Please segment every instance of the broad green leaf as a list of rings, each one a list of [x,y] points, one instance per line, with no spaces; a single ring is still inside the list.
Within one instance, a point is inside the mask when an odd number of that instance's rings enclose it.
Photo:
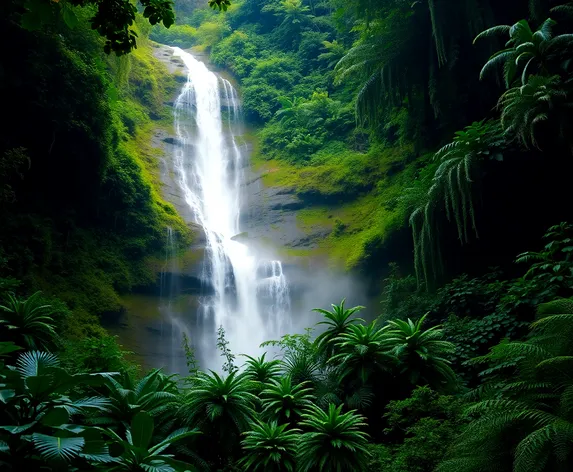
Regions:
[[[15,393],[15,391],[11,389],[2,389],[4,390],[0,390],[0,402],[4,403],[5,404],[9,399],[14,397]]]
[[[12,342],[0,342],[0,357],[15,351],[23,349],[21,347]]]
[[[35,421],[24,425],[20,425],[8,426],[0,425],[0,429],[4,430],[12,434],[19,434],[29,429],[38,423]]]
[[[92,461],[101,463],[105,463],[114,462],[114,458],[110,454],[109,448],[104,441],[100,439],[101,440],[86,440],[85,445],[79,455],[85,459]]]
[[[57,357],[53,354],[47,352],[33,351],[29,351],[19,355],[16,365],[16,369],[24,378],[41,375],[49,371],[50,368],[58,367],[59,363]]]
[[[34,433],[32,437],[35,446],[43,457],[50,460],[64,460],[68,461],[79,455],[85,443],[84,437],[61,438],[38,433]]]
[[[79,20],[72,8],[66,4],[64,4],[62,11],[62,16],[67,26],[72,29],[76,27],[78,25],[79,21]]]
[[[55,426],[60,426],[66,424],[69,420],[69,415],[65,408],[58,407],[49,411],[41,418],[41,422],[43,425],[57,427]]]
[[[131,428],[133,443],[134,446],[140,448],[147,449],[149,444],[150,443],[154,428],[154,423],[152,418],[147,412],[140,412],[135,415],[131,423]]]
[[[44,375],[39,376],[33,376],[27,377],[25,381],[28,388],[33,396],[36,396],[52,390],[52,386],[51,377]]]

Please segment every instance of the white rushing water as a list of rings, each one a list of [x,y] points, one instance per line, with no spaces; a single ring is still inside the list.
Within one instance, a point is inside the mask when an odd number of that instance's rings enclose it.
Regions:
[[[174,56],[179,56],[187,67],[188,79],[175,103],[175,128],[179,143],[174,154],[174,168],[185,199],[197,221],[204,229],[207,241],[207,248],[204,275],[205,285],[212,288],[211,293],[203,297],[198,315],[205,326],[212,326],[214,336],[217,328],[223,325],[233,353],[257,354],[259,343],[283,334],[288,325],[290,307],[287,282],[280,261],[264,261],[250,248],[232,239],[241,232],[240,226],[242,170],[246,163],[245,150],[237,145],[235,138],[241,134],[240,104],[237,92],[230,82],[209,70],[205,64],[179,48],[174,48]],[[218,368],[221,363],[213,341],[214,337],[204,336],[204,340],[192,339],[202,349],[208,368]]]

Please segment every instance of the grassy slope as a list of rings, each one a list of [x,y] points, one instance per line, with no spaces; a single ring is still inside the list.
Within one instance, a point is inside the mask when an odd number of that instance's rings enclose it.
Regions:
[[[406,224],[406,213],[400,198],[411,183],[415,174],[413,165],[404,164],[413,151],[409,147],[375,148],[366,153],[350,152],[326,158],[323,164],[311,166],[296,166],[281,160],[265,160],[256,148],[252,160],[254,168],[261,173],[265,185],[291,188],[307,203],[307,207],[297,213],[297,222],[300,229],[310,234],[325,227],[331,234],[319,241],[319,249],[307,250],[286,250],[291,256],[312,254],[327,257],[331,265],[353,269],[367,262],[372,253],[386,241],[391,232]]]

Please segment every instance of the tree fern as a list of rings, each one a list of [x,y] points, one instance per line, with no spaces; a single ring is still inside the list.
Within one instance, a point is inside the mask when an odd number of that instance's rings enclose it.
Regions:
[[[573,326],[573,315],[564,313],[546,315],[532,325],[531,337],[527,341],[501,343],[486,357],[494,365],[514,359],[513,379],[490,377],[490,381],[498,384],[495,396],[480,401],[468,408],[467,414],[477,418],[472,421],[450,451],[449,456],[437,470],[441,472],[457,471],[462,472],[484,471],[484,464],[492,461],[512,468],[516,472],[536,471],[541,472],[566,471],[570,467],[573,454],[573,353],[572,342],[560,343],[560,332],[565,328],[571,333]],[[558,307],[567,307],[565,303],[542,306],[541,311],[551,312]]]
[[[410,215],[409,222],[413,232],[415,267],[419,283],[423,281],[428,284],[439,275],[441,262],[438,232],[442,222],[438,220],[438,214],[443,211],[448,221],[453,221],[456,225],[460,243],[468,243],[471,231],[477,236],[477,229],[474,202],[474,186],[481,176],[480,169],[484,160],[489,159],[501,160],[505,142],[499,122],[481,122],[473,123],[462,131],[458,131],[453,141],[434,154],[434,160],[439,162],[426,194],[421,197],[419,202]]]
[[[573,43],[573,35],[565,34],[554,37],[553,30],[556,23],[552,18],[547,18],[534,32],[526,20],[522,20],[511,26],[507,25],[501,25],[490,28],[482,32],[474,39],[474,43],[478,40],[495,36],[510,36],[504,49],[493,54],[481,69],[480,80],[484,78],[497,70],[503,69],[504,80],[506,88],[512,87],[519,76],[521,86],[526,85],[534,74],[548,76],[559,74],[570,54],[570,50]]]
[[[382,2],[377,5],[378,16],[361,26],[362,37],[336,65],[335,72],[339,83],[355,77],[362,83],[356,96],[356,112],[359,123],[380,124],[381,110],[396,106],[408,107],[411,112],[418,111],[416,107],[426,107],[426,97],[418,103],[413,97],[421,91],[428,90],[429,103],[436,115],[447,109],[448,88],[441,85],[444,79],[449,80],[450,76],[448,72],[455,64],[460,54],[460,47],[483,29],[489,12],[487,3],[474,0],[462,0],[455,2],[439,0],[429,0],[425,2],[395,2],[390,6]],[[420,44],[429,44],[428,53],[420,55]]]
[[[573,99],[569,89],[569,85],[564,83],[558,75],[548,77],[544,76],[532,75],[525,84],[519,87],[514,87],[505,92],[499,100],[499,106],[501,110],[501,123],[507,135],[515,135],[525,147],[539,147],[538,137],[550,129],[556,129],[558,137],[570,140]]]

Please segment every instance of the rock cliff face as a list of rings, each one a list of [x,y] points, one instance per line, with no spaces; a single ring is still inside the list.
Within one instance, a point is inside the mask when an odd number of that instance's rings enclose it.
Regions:
[[[250,167],[245,169],[246,177],[243,217],[243,222],[250,239],[256,241],[271,241],[278,246],[289,249],[314,249],[318,247],[317,242],[328,235],[332,231],[328,228],[314,228],[310,232],[306,229],[302,229],[297,222],[297,212],[306,207],[306,203],[295,194],[294,190],[287,187],[268,187],[264,185],[261,173]]]

